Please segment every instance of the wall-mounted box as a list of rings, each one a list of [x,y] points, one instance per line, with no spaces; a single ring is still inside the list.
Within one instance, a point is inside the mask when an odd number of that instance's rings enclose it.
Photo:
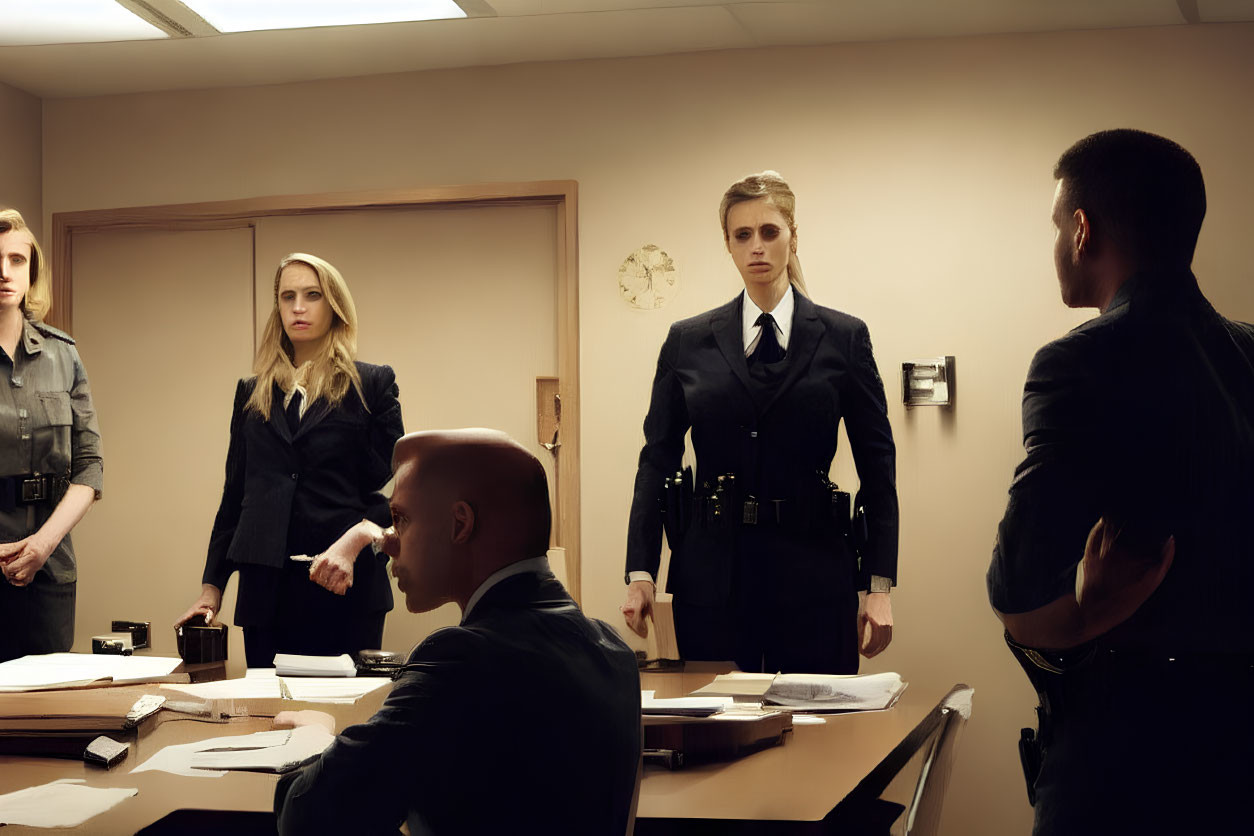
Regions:
[[[955,357],[952,355],[902,362],[902,383],[903,403],[908,407],[928,405],[951,406],[954,402],[954,387]]]

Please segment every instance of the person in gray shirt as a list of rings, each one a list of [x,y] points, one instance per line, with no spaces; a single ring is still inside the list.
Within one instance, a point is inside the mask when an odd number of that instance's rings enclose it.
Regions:
[[[13,210],[0,210],[0,397],[0,562],[5,582],[0,584],[0,662],[26,655],[69,650],[73,641],[76,579],[76,561],[70,533],[101,494],[103,474],[100,435],[87,377],[73,338],[41,321],[51,306],[51,280],[42,251],[20,214]]]

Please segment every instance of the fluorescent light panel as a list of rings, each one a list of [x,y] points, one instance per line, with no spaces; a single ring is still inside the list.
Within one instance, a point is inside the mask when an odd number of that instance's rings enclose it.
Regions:
[[[402,22],[466,17],[465,12],[452,0],[181,0],[220,32],[234,32]]]
[[[111,0],[0,0],[0,46],[120,41],[167,38],[166,34]]]

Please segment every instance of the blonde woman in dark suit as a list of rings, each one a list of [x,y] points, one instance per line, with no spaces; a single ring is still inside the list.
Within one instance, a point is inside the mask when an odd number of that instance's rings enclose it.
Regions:
[[[295,252],[282,260],[275,274],[273,307],[254,363],[255,376],[238,382],[232,418],[224,492],[211,535],[200,597],[176,623],[200,616],[209,621],[221,609],[222,593],[232,571],[241,573],[234,621],[243,628],[249,667],[270,667],[275,653],[336,654],[381,646],[385,615],[392,607],[391,585],[378,546],[390,516],[386,500],[379,492],[389,478],[392,447],[403,431],[397,386],[392,368],[356,362],[357,315],[347,285],[338,270],[319,257]],[[311,564],[290,560],[293,555],[318,555]]]
[[[659,501],[665,480],[680,469],[686,434],[690,429],[696,460],[695,501],[678,511],[692,522],[667,529],[672,556],[668,575],[680,655],[686,659],[735,661],[743,671],[856,673],[859,653],[874,657],[891,641],[892,618],[889,594],[896,577],[898,506],[895,485],[895,448],[866,324],[850,315],[816,305],[807,296],[798,258],[794,193],[777,173],[768,171],[739,180],[725,194],[719,209],[725,242],[745,289],[726,305],[673,325],[661,350],[644,430],[628,533],[626,622],[642,636],[653,605],[663,525]],[[844,419],[860,481],[855,505],[865,507],[868,535],[859,555],[847,535],[848,507],[833,512],[833,491],[827,479]]]

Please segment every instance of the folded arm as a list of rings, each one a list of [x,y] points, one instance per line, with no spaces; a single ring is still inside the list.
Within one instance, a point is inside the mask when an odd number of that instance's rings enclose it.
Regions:
[[[1021,644],[1039,649],[1062,650],[1078,646],[1106,633],[1131,617],[1159,586],[1170,568],[1175,555],[1175,542],[1172,536],[1161,543],[1137,542],[1133,536],[1123,537],[1123,529],[1103,518],[1091,529],[1080,569],[1080,579],[1075,593],[1064,595],[1039,608],[1024,613],[997,613],[1012,638]]]

